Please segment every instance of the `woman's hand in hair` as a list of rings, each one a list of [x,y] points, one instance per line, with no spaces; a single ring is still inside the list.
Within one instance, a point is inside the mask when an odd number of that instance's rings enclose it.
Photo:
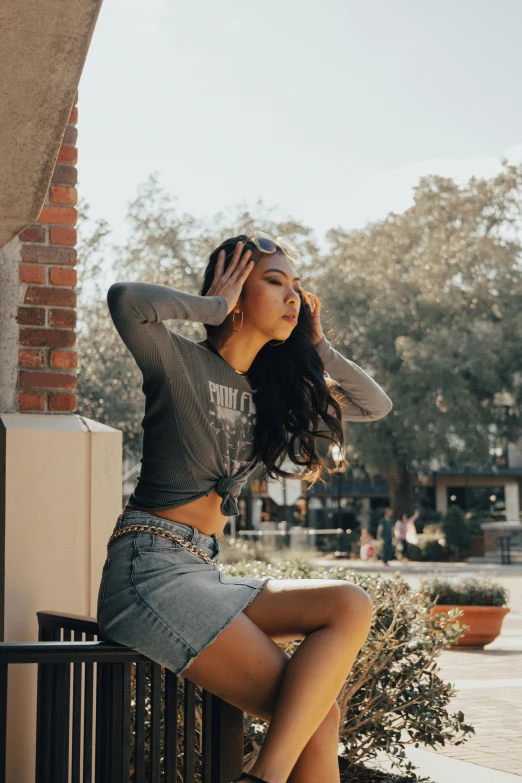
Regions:
[[[252,251],[248,249],[241,259],[241,254],[245,244],[244,242],[238,242],[227,270],[223,273],[225,258],[225,250],[220,251],[216,265],[213,281],[206,295],[209,296],[222,296],[227,300],[228,304],[227,315],[233,310],[239,298],[244,283],[250,272],[254,266],[254,261],[250,258]]]
[[[320,321],[321,304],[319,298],[314,294],[309,293],[303,290],[302,292],[305,302],[311,310],[312,328],[313,331],[311,340],[314,345],[318,344],[322,339],[324,335]]]

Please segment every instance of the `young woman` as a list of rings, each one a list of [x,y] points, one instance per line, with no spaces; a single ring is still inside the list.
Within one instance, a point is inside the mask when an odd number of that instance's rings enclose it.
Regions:
[[[417,535],[415,521],[421,512],[417,509],[412,517],[408,517],[408,513],[403,513],[401,519],[396,521],[394,527],[394,532],[396,549],[400,554],[400,559],[406,559],[407,543],[417,544]]]
[[[109,541],[98,600],[98,621],[103,637],[131,647],[250,714],[270,723],[265,741],[252,769],[236,780],[270,783],[337,783],[339,711],[336,698],[370,629],[373,606],[368,593],[354,584],[337,580],[282,580],[266,577],[228,578],[219,569],[219,540],[228,516],[238,514],[237,497],[247,477],[261,461],[268,477],[291,475],[278,468],[286,455],[314,482],[328,466],[315,449],[319,436],[343,447],[342,421],[376,421],[391,411],[392,403],[382,389],[359,367],[336,351],[322,334],[319,297],[303,290],[295,266],[300,254],[281,239],[241,236],[227,240],[210,255],[199,296],[151,283],[116,283],[108,290],[108,306],[116,328],[142,371],[145,406],[142,466],[137,483]],[[203,322],[208,338],[197,343],[165,326],[169,318]],[[276,642],[303,639],[292,658]]]

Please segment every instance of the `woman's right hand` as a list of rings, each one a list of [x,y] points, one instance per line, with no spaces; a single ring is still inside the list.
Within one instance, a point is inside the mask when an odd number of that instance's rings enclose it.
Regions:
[[[227,316],[233,310],[239,298],[244,283],[254,265],[253,259],[250,259],[252,252],[249,248],[241,259],[241,254],[246,243],[238,241],[233,256],[227,270],[223,273],[225,257],[225,249],[221,250],[216,264],[214,278],[210,288],[206,294],[208,296],[222,296],[227,300],[228,304]]]

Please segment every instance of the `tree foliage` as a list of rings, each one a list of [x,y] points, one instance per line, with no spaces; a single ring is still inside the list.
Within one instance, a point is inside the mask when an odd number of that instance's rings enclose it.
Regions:
[[[328,233],[329,249],[320,263],[315,283],[325,301],[333,333],[340,341],[338,348],[371,372],[384,387],[394,403],[393,412],[368,432],[367,427],[350,427],[351,453],[359,458],[368,469],[386,474],[391,485],[395,511],[412,511],[413,503],[409,473],[428,472],[435,459],[440,466],[465,463],[482,464],[489,462],[491,442],[498,438],[517,440],[522,424],[522,379],[520,355],[522,332],[522,270],[518,233],[521,214],[522,167],[504,165],[498,175],[489,180],[473,178],[462,187],[450,179],[434,176],[423,178],[415,189],[414,205],[402,214],[391,213],[386,219],[357,231],[333,229]]]

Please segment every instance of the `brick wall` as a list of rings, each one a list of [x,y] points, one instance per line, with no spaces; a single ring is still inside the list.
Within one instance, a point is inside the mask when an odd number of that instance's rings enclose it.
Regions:
[[[77,196],[77,146],[77,108],[75,103],[68,120],[45,203],[37,221],[18,236],[22,244],[19,268],[20,288],[20,303],[16,317],[19,325],[18,380],[18,410],[24,412],[74,412],[76,408],[76,394],[78,358],[76,350],[76,314],[77,254],[76,250]]]

